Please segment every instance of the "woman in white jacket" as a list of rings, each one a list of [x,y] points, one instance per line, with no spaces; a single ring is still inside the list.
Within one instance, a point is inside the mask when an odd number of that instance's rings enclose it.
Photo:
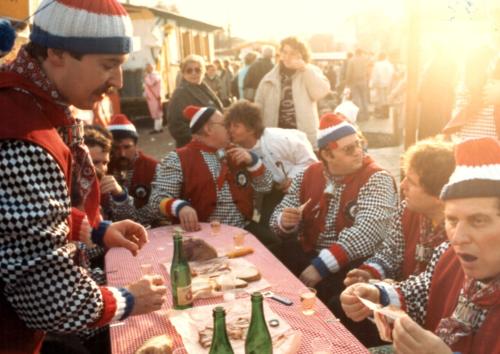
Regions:
[[[305,45],[293,36],[281,41],[280,56],[280,62],[261,80],[256,93],[255,101],[262,109],[264,127],[295,128],[305,133],[312,145],[316,149],[316,136],[319,120],[316,102],[329,93],[329,81],[318,67],[307,63],[309,59],[309,54]]]

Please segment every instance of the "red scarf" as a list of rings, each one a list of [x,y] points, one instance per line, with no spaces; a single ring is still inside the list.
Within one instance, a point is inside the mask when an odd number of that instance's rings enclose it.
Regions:
[[[88,206],[85,210],[87,213],[90,222],[94,227],[100,217],[98,208],[99,202],[99,196],[98,183],[93,164],[87,147],[84,143],[83,136],[83,123],[73,118],[67,104],[62,102],[62,98],[53,83],[49,80],[38,61],[30,56],[23,46],[19,52],[15,60],[1,67],[0,71],[13,72],[22,76],[31,81],[43,91],[47,93],[54,101],[63,106],[67,117],[67,124],[59,129],[63,140],[70,149],[73,159],[72,174],[72,204],[78,206]],[[90,199],[95,200],[97,197],[97,202],[85,203]],[[92,204],[96,204],[95,209]]]
[[[457,342],[460,338],[469,336],[481,326],[480,319],[482,310],[487,310],[499,304],[500,304],[500,276],[486,284],[482,283],[474,279],[466,278],[464,282],[464,286],[460,292],[459,299],[457,306],[451,317],[444,318],[440,321],[435,333],[450,346]]]
[[[431,258],[434,248],[443,242],[447,239],[444,227],[444,223],[434,226],[431,219],[423,216],[419,218],[419,226],[420,234],[419,241],[415,249],[415,259],[416,263],[413,275],[414,274],[419,274],[424,271]]]

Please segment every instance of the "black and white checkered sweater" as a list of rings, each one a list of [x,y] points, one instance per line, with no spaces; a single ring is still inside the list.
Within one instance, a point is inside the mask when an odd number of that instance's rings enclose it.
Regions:
[[[0,278],[4,285],[4,295],[28,327],[55,332],[73,332],[83,329],[96,322],[102,315],[104,304],[99,287],[91,278],[88,272],[75,263],[76,246],[65,239],[70,229],[67,220],[71,208],[71,204],[64,175],[57,163],[42,147],[18,140],[0,140]]]
[[[165,198],[182,198],[183,176],[179,155],[174,151],[166,155],[157,167],[155,178],[152,184],[152,190],[149,202],[151,209],[160,214],[159,206],[161,201]],[[246,226],[248,222],[239,210],[233,200],[229,185],[226,180],[221,189],[217,191],[217,201],[216,206],[209,220],[217,219],[222,223],[242,228]],[[260,192],[265,193],[271,191],[273,180],[271,172],[266,169],[262,175],[250,178],[250,182],[255,192]],[[221,168],[221,164],[216,155],[217,154],[201,151],[202,156],[215,182],[217,181]]]
[[[341,245],[348,255],[350,261],[370,256],[374,253],[376,248],[382,241],[393,220],[397,215],[397,194],[392,177],[385,170],[373,174],[360,190],[357,200],[357,210],[353,227],[346,228],[337,234],[335,230],[335,221],[338,213],[341,198],[345,185],[332,180],[334,187],[334,193],[328,205],[328,210],[325,220],[326,224],[323,232],[319,235],[316,247],[317,251],[328,248],[335,243]],[[283,209],[287,207],[296,208],[301,205],[300,194],[304,174],[304,170],[295,177],[288,192],[272,214],[270,221],[271,229],[277,234],[284,234],[278,223]]]

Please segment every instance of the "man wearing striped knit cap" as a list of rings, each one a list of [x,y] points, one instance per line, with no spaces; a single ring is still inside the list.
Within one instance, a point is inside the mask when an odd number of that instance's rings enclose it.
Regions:
[[[455,152],[456,167],[447,184],[443,187],[440,197],[445,203],[445,224],[448,242],[437,247],[425,271],[402,282],[394,284],[384,283],[368,284],[360,283],[350,286],[341,295],[342,306],[348,316],[355,321],[363,320],[372,312],[360,302],[358,296],[386,306],[391,305],[405,310],[409,316],[404,315],[396,320],[392,334],[395,348],[398,353],[443,353],[481,354],[500,353],[500,337],[497,332],[500,318],[500,143],[494,138],[468,139],[457,145]]]
[[[270,192],[273,182],[271,173],[256,154],[243,148],[229,145],[229,138],[222,114],[213,108],[207,107],[187,106],[183,112],[185,118],[190,121],[189,127],[193,138],[188,144],[168,154],[161,162],[157,170],[149,203],[151,207],[172,221],[179,222],[186,231],[196,231],[200,229],[199,222],[209,222],[216,219],[225,224],[245,228],[256,236],[268,247],[275,247],[278,239],[267,230],[252,221],[254,192]]]
[[[73,241],[84,241],[107,247],[123,246],[135,254],[148,239],[143,227],[130,221],[123,221],[112,224],[101,219],[99,212],[99,193],[96,175],[88,151],[83,144],[83,129],[70,115],[69,104],[81,109],[91,109],[111,87],[122,87],[121,66],[132,49],[132,25],[126,11],[117,0],[43,0],[35,16],[29,44],[21,48],[15,60],[0,68],[0,110],[2,114],[2,128],[0,132],[0,295],[0,353],[37,353],[46,332],[69,333],[100,327],[129,316],[153,311],[160,308],[166,291],[161,278],[149,277],[123,288],[98,286],[78,264],[78,248]],[[71,208],[70,188],[80,201],[87,200],[83,212]],[[86,218],[93,227],[91,235],[80,227]]]
[[[341,292],[346,272],[360,264],[365,258],[371,256],[383,238],[397,212],[397,204],[398,200],[394,181],[391,175],[376,164],[363,150],[363,143],[354,126],[334,114],[328,113],[321,117],[318,143],[320,162],[313,164],[294,178],[288,192],[273,213],[270,223],[273,231],[286,238],[294,234],[298,234],[298,240],[292,238],[284,248],[283,262],[308,286],[317,288],[319,297],[326,301]]]

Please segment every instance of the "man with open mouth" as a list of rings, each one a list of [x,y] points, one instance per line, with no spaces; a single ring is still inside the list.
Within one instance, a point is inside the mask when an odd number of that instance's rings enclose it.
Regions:
[[[445,203],[445,219],[446,231],[449,242],[438,247],[426,271],[403,282],[393,285],[381,282],[376,284],[355,284],[345,290],[341,299],[344,310],[351,319],[359,321],[370,315],[370,311],[360,302],[359,297],[366,298],[384,305],[395,305],[407,311],[409,316],[397,319],[393,330],[394,346],[398,353],[500,353],[500,338],[498,334],[498,322],[500,315],[500,142],[492,138],[465,140],[456,147],[456,169],[441,192],[441,198]]]

